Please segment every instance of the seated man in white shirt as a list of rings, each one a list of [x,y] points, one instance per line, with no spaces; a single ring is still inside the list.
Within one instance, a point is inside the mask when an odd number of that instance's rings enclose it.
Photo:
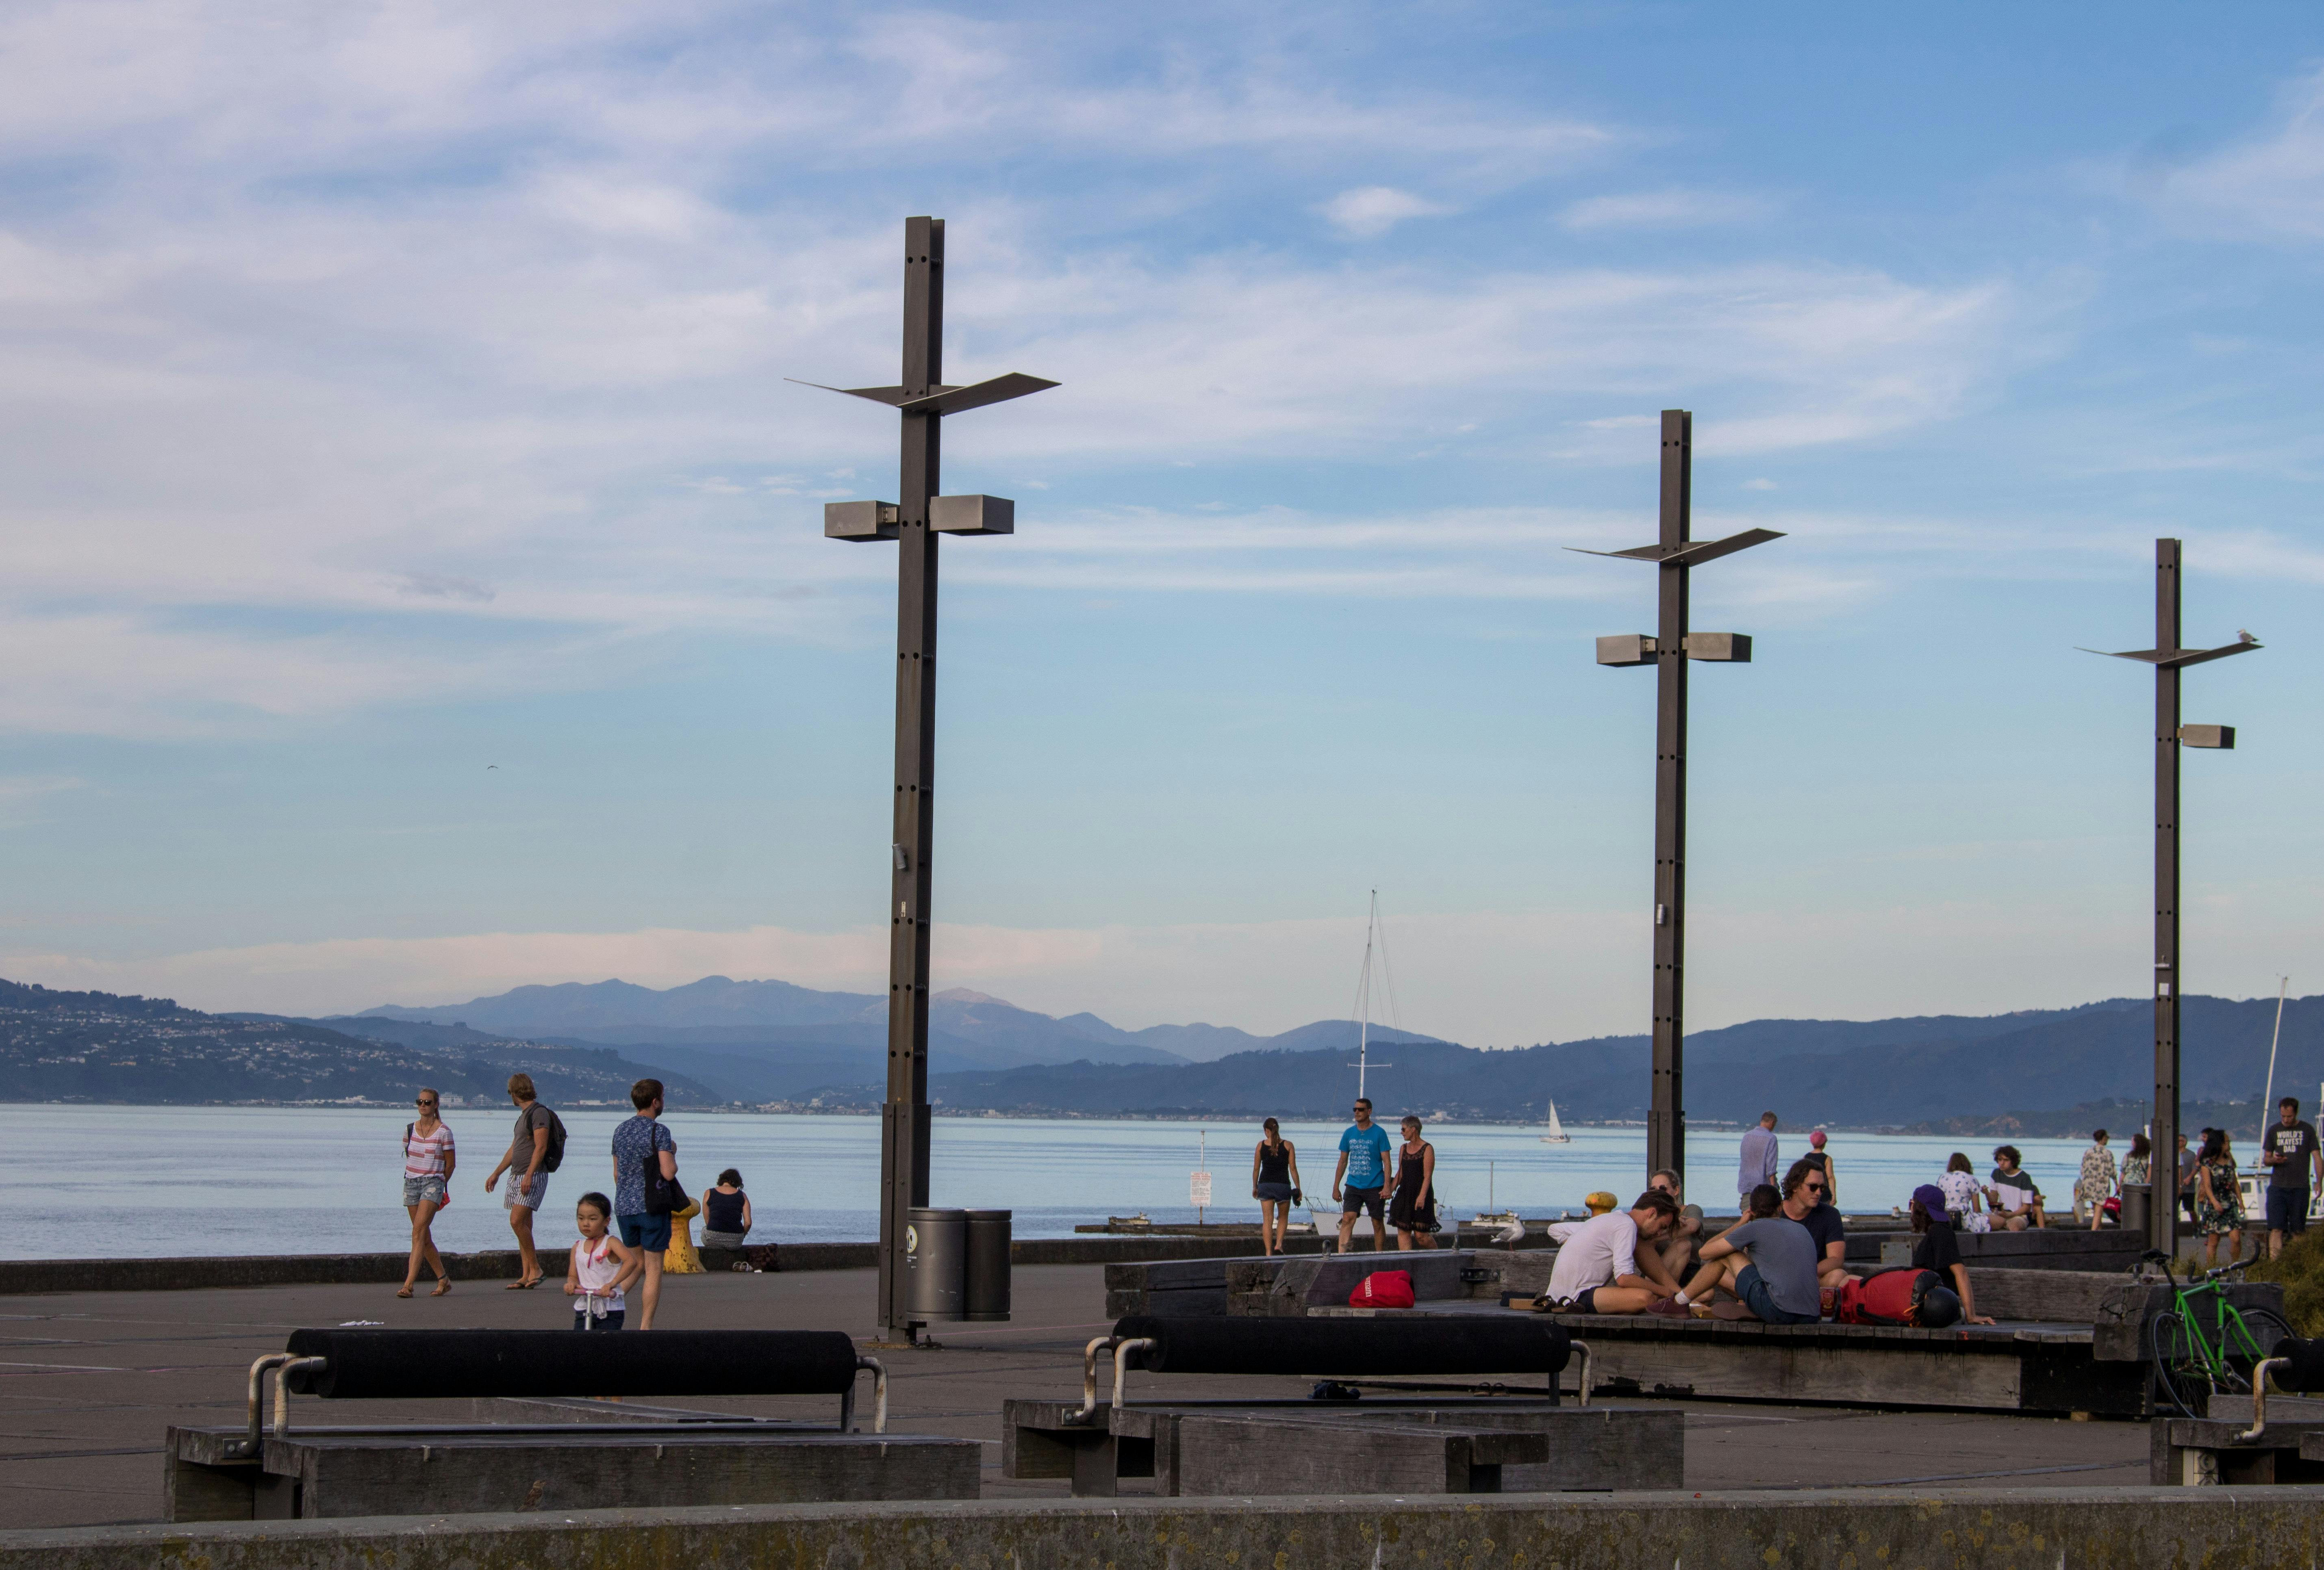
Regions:
[[[2042,1196],[2032,1178],[2021,1168],[2022,1155],[2015,1146],[1999,1146],[1993,1152],[1997,1162],[1987,1194],[1994,1213],[1993,1225],[2003,1230],[2016,1231],[2043,1228],[2046,1224]]]
[[[1638,1314],[1674,1289],[1640,1272],[1640,1241],[1652,1244],[1668,1234],[1679,1220],[1679,1205],[1668,1193],[1651,1189],[1640,1196],[1628,1211],[1614,1211],[1584,1223],[1562,1224],[1550,1229],[1559,1246],[1545,1296],[1563,1311],[1618,1315]]]

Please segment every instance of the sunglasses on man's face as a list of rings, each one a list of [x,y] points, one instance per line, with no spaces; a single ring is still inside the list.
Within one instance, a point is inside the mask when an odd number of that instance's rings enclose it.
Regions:
[[[1811,1183],[1804,1186],[1809,1193],[1821,1194],[1827,1191],[1825,1186],[1821,1184]]]

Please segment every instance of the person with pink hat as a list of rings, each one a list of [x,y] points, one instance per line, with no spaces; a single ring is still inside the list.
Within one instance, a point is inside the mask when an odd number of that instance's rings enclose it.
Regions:
[[[1827,1132],[1819,1126],[1810,1134],[1809,1141],[1811,1150],[1807,1159],[1816,1161],[1823,1169],[1826,1178],[1827,1191],[1824,1203],[1837,1207],[1839,1202],[1833,1161],[1826,1148],[1827,1142]]]

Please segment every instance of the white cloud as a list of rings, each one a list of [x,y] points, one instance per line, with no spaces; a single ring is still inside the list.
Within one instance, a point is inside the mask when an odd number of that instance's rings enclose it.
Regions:
[[[850,625],[841,587],[881,576],[869,556],[823,550],[815,503],[889,472],[894,434],[876,409],[779,382],[882,380],[894,357],[893,227],[803,183],[766,195],[762,171],[889,168],[907,144],[916,161],[1082,160],[1139,188],[1157,160],[1224,170],[1267,164],[1309,190],[1354,167],[1464,199],[1620,146],[1618,126],[1450,98],[1349,93],[1191,58],[1100,85],[1049,30],[924,14],[832,21],[728,5],[276,10],[200,0],[96,1],[0,15],[0,56],[13,62],[0,130],[19,154],[94,171],[63,216],[28,208],[0,236],[0,423],[10,482],[0,512],[10,570],[0,594],[25,660],[0,665],[0,726],[177,730],[592,679],[590,651],[692,629],[826,640]],[[1628,430],[1572,416],[1702,393],[1727,411],[1701,436],[1707,455],[1853,440],[1944,419],[1981,397],[2017,357],[2034,300],[2000,282],[1926,286],[1867,269],[1732,265],[1645,272],[1328,266],[1256,249],[1181,255],[1068,229],[1075,215],[973,194],[953,209],[950,374],[1034,370],[1066,385],[963,428],[977,457],[1051,476],[1114,462],[1362,458],[1513,439],[1475,429],[1480,406],[1571,441],[1527,458],[1637,462]],[[1392,560],[1245,580],[1356,593],[1471,592],[1476,564],[1416,542]],[[1358,228],[1443,208],[1388,184],[1347,190],[1334,217]],[[916,103],[910,121],[863,112],[867,84]],[[1548,568],[1514,579],[1518,593],[1558,593]]]
[[[1763,198],[1743,194],[1673,189],[1656,191],[1589,198],[1568,206],[1559,220],[1568,230],[1585,231],[1602,229],[1660,227],[1692,227],[1747,221],[1768,216],[1774,207]]]
[[[2283,94],[2277,123],[2259,137],[2208,156],[2180,162],[2135,183],[2164,215],[2185,228],[2222,236],[2259,234],[2308,240],[2324,238],[2324,69],[2293,82]]]
[[[1360,238],[1378,237],[1398,223],[1413,217],[1442,215],[1453,209],[1388,186],[1370,186],[1346,190],[1323,206],[1322,214],[1344,234]]]

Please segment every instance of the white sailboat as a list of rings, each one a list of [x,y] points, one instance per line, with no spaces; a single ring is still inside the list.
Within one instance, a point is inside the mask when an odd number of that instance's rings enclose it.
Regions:
[[[1548,1113],[1545,1130],[1540,1136],[1540,1142],[1551,1144],[1571,1143],[1571,1137],[1563,1130],[1553,1099],[1548,1104]]]

